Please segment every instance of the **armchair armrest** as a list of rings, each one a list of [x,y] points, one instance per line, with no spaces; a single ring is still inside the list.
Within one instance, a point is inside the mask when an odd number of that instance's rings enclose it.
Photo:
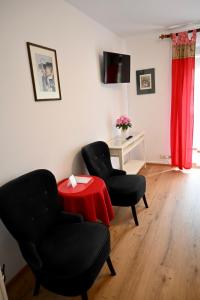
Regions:
[[[37,271],[38,271],[41,269],[42,269],[43,264],[38,252],[36,248],[36,245],[32,242],[19,242],[19,246],[22,253],[29,266],[30,266],[32,270]]]
[[[84,222],[84,220],[83,216],[79,214],[71,213],[63,211],[62,210],[59,217],[61,222],[72,223],[80,223]]]
[[[112,169],[112,176],[115,176],[126,175],[126,171],[121,170],[117,169]]]

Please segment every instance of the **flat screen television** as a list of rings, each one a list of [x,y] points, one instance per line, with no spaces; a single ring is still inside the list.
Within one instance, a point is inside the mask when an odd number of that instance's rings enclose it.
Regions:
[[[106,52],[104,50],[103,55],[103,81],[105,84],[114,83],[125,83],[130,82],[130,55],[120,54],[118,53]]]

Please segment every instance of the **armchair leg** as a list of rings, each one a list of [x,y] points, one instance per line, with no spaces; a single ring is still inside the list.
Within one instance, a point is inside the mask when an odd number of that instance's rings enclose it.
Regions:
[[[112,260],[111,262],[110,255],[107,260],[107,264],[111,273],[112,276],[115,276],[116,274],[115,270],[112,264]]]
[[[132,205],[131,207],[132,211],[133,219],[134,217],[135,225],[138,226],[139,225],[137,216],[136,211],[135,205]]]
[[[82,300],[88,300],[87,292],[83,292],[85,293],[81,293],[83,294],[81,296]]]
[[[145,194],[143,196],[143,200],[146,208],[148,208],[148,205]]]
[[[37,278],[35,280],[35,286],[33,292],[33,296],[37,296],[39,293],[40,288],[40,284]]]

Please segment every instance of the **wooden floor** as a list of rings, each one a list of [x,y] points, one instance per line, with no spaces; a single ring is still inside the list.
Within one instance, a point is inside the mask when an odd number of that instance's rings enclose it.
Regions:
[[[89,291],[89,300],[200,300],[200,170],[198,169],[186,172],[182,172],[167,166],[160,166],[150,165],[141,172],[146,176],[147,182],[147,192],[146,194],[149,205],[149,209],[145,209],[141,200],[137,208],[140,226],[135,227],[129,208],[118,208],[116,211],[116,216],[110,228],[111,233],[112,247],[111,257],[118,275],[114,277],[109,276],[109,272],[107,266],[105,265],[93,286]],[[53,300],[70,299],[79,300],[81,297],[68,298],[55,295],[41,288],[41,294],[35,299],[40,300]],[[21,300],[27,300],[32,299],[31,289]]]

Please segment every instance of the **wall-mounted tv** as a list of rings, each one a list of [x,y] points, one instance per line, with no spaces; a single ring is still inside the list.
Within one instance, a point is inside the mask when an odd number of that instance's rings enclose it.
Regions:
[[[107,52],[103,51],[103,68],[104,66],[103,75],[103,81],[105,84],[116,83],[125,83],[130,82],[130,55],[121,54],[117,53]]]

